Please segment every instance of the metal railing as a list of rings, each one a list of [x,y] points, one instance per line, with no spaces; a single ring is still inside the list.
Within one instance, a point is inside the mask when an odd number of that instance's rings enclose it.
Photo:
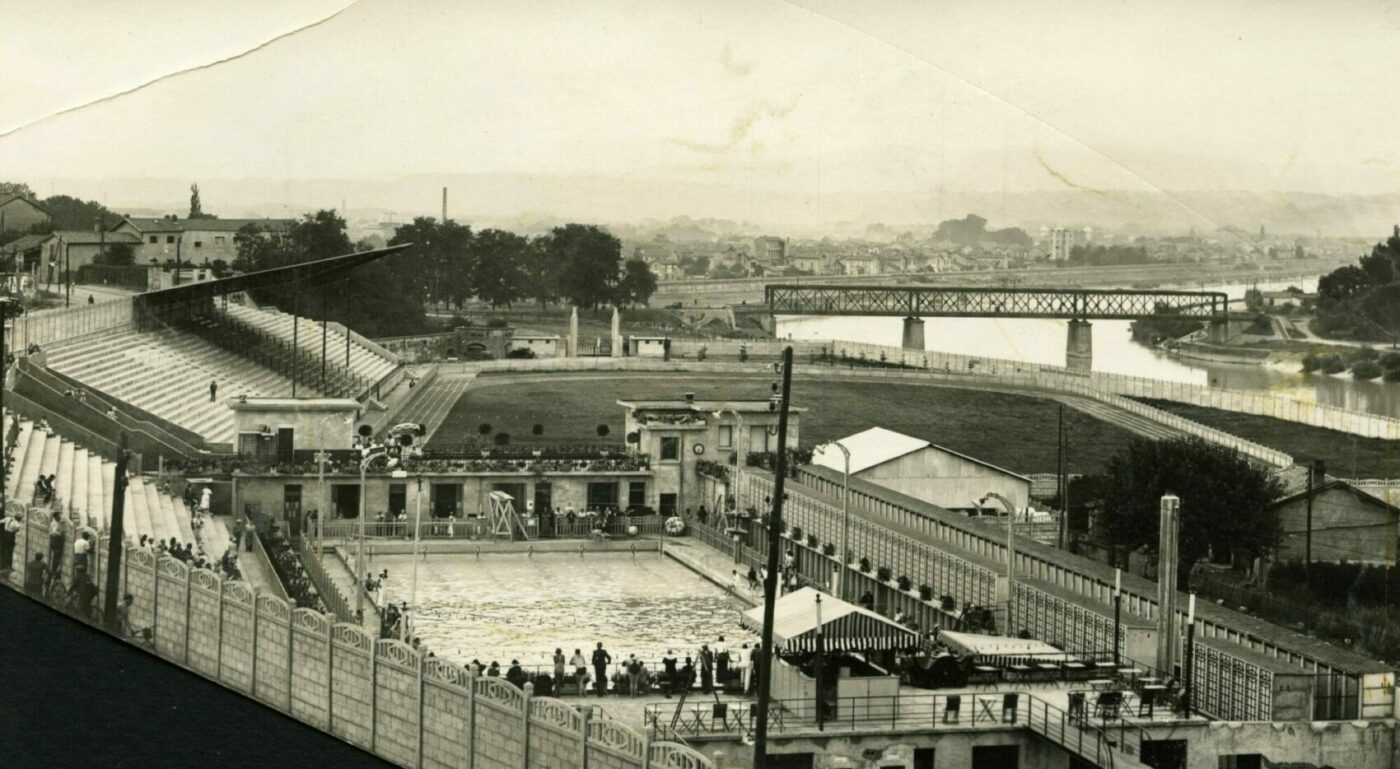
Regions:
[[[961,730],[969,728],[1002,729],[1012,727],[1026,728],[1102,767],[1113,767],[1113,752],[1148,739],[1141,728],[1118,717],[1097,720],[1090,714],[1070,714],[1042,698],[1023,692],[961,692],[944,694],[847,697],[776,699],[770,712],[768,730],[770,734],[827,732]],[[732,737],[751,738],[757,711],[749,701],[710,701],[682,703],[657,703],[644,707],[644,724],[654,734],[673,734],[683,738]]]
[[[532,538],[551,539],[586,539],[598,537],[660,536],[666,534],[664,520],[657,516],[632,517],[614,516],[604,527],[589,517],[577,518],[570,523],[561,516],[555,518],[552,524],[542,523],[539,517],[522,520],[526,530]],[[422,521],[418,535],[422,540],[495,540],[489,519],[484,517],[453,520],[435,519]],[[372,539],[411,541],[415,535],[413,521],[366,521],[364,527],[365,536]],[[359,534],[359,522],[349,518],[324,521],[321,526],[322,538],[336,540],[356,538]],[[315,531],[315,524],[311,523],[307,525],[311,533]]]
[[[307,537],[302,537],[298,551],[300,560],[307,574],[315,585],[323,603],[341,622],[353,622],[355,616],[348,602],[337,585],[326,572],[319,548],[312,544]]]

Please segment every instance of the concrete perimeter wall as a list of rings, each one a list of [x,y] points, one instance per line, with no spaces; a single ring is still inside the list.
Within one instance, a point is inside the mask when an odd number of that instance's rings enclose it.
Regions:
[[[149,651],[398,765],[426,769],[714,769],[709,759],[682,744],[653,741],[597,711],[583,711],[556,699],[532,696],[530,685],[521,690],[499,678],[472,677],[462,666],[437,657],[425,657],[400,641],[375,639],[356,624],[336,622],[333,616],[294,606],[274,594],[258,592],[244,582],[225,581],[211,571],[190,568],[176,559],[128,547],[122,560],[120,592],[134,596],[130,619],[134,628],[151,629]],[[47,534],[37,509],[23,528],[14,554],[19,564],[47,547]],[[100,586],[106,573],[105,541],[94,559]],[[65,582],[72,578],[71,554],[64,565]]]

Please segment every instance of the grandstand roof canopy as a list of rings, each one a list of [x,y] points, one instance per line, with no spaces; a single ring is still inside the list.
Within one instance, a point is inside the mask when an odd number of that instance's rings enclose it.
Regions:
[[[350,254],[248,273],[211,281],[195,282],[138,295],[137,300],[166,305],[215,297],[239,292],[309,281],[332,282],[343,278],[351,271],[373,261],[409,248],[413,244],[403,244],[386,248]]]

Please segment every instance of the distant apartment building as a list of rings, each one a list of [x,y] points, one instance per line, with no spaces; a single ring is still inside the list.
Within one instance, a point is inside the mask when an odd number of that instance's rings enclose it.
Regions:
[[[45,236],[38,244],[39,259],[31,264],[27,258],[25,266],[40,284],[63,283],[62,276],[65,272],[77,273],[83,266],[92,264],[95,257],[118,244],[137,246],[136,238],[128,233],[108,232],[104,233],[88,230],[58,230]]]
[[[239,229],[250,224],[259,228],[269,237],[281,237],[287,235],[295,221],[290,219],[180,219],[175,217],[153,218],[123,217],[122,221],[109,231],[133,236],[138,239],[137,262],[162,261],[178,258],[194,263],[212,262],[219,259],[231,263],[238,254],[234,238]]]
[[[1057,227],[1050,230],[1048,237],[1050,260],[1055,261],[1067,261],[1074,247],[1086,245],[1092,240],[1092,228],[1071,228]]]
[[[858,254],[844,257],[841,261],[841,272],[846,275],[875,275],[880,274],[881,263],[878,257],[868,254]]]
[[[34,225],[50,221],[50,214],[36,203],[22,196],[21,195],[0,195],[0,233],[11,231],[21,232],[27,230]]]
[[[767,265],[775,265],[783,263],[786,257],[786,241],[781,238],[770,236],[763,236],[755,239],[754,243],[755,251],[754,255],[757,260]]]

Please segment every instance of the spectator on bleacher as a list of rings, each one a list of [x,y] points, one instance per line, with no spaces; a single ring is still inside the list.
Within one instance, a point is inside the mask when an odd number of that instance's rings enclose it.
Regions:
[[[60,512],[54,511],[49,528],[50,563],[55,570],[60,569],[64,548],[64,537],[63,523]]]
[[[48,504],[52,499],[54,492],[54,475],[51,474],[47,476],[41,474],[37,479],[35,485],[34,499],[36,504]]]
[[[217,382],[211,380],[209,387],[210,399],[210,403],[215,402],[216,398],[217,388]]]
[[[43,552],[35,554],[34,559],[25,565],[24,582],[25,592],[36,598],[41,598],[48,570],[43,557]]]
[[[89,532],[80,532],[73,545],[74,555],[74,567],[87,569],[91,573],[92,564],[91,561],[92,557],[93,543]]]
[[[242,539],[244,535],[246,526],[244,519],[240,518],[234,524],[231,536],[233,550],[237,550],[242,544]]]
[[[182,500],[187,510],[187,514],[193,515],[197,504],[196,494],[193,483],[188,483],[182,493]]]
[[[13,555],[16,543],[17,534],[22,526],[22,517],[20,513],[12,511],[6,514],[0,527],[0,573],[7,573],[13,569]]]
[[[212,490],[207,485],[201,493],[199,505],[199,512],[203,514],[211,514]]]

